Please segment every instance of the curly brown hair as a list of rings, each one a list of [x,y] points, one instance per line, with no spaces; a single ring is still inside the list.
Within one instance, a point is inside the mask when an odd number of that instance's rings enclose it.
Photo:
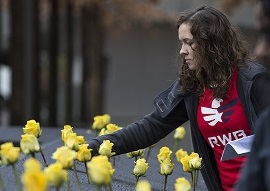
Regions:
[[[248,59],[249,55],[248,54],[247,44],[237,29],[231,24],[226,16],[220,11],[212,7],[203,6],[193,11],[188,11],[181,14],[177,23],[177,28],[179,28],[182,23],[188,24],[191,28],[191,33],[197,45],[195,49],[202,64],[199,70],[189,70],[187,64],[184,64],[184,57],[182,60],[179,70],[179,82],[183,90],[194,93],[198,96],[202,95],[206,86],[214,85],[213,92],[215,98],[225,98],[230,82],[231,77],[236,68],[242,67],[243,60]]]

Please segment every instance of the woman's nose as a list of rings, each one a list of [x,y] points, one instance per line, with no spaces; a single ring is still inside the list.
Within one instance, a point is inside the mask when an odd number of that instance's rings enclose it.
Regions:
[[[182,44],[180,51],[180,55],[183,55],[188,53],[185,45],[186,44]]]

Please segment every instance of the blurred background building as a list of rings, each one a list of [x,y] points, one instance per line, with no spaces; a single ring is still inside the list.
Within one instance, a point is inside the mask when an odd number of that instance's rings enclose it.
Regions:
[[[179,52],[177,30],[175,25],[180,11],[196,8],[201,5],[210,5],[220,8],[227,13],[232,22],[239,27],[250,44],[251,52],[256,40],[255,20],[252,1],[236,0],[147,0],[79,0],[0,0],[0,51],[1,59],[0,76],[1,112],[0,125],[23,126],[29,118],[40,122],[42,126],[62,126],[66,124],[89,128],[94,116],[106,113],[110,114],[114,123],[123,126],[146,115],[154,109],[153,98],[177,78],[177,72]]]

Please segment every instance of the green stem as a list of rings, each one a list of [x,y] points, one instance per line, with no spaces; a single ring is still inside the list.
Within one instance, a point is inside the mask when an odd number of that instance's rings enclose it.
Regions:
[[[135,183],[135,188],[138,182],[140,177],[135,175],[136,182]]]
[[[191,172],[192,178],[192,190],[194,191],[195,189],[195,182],[194,171]]]
[[[3,191],[7,191],[6,190],[3,179],[1,173],[0,176],[0,187]]]
[[[173,153],[175,153],[177,150],[179,143],[179,141],[177,140],[174,141]]]
[[[29,153],[31,154],[32,158],[36,158],[35,155],[35,153],[33,152]]]
[[[147,162],[150,155],[151,149],[151,145],[148,149],[148,151],[146,156],[146,160]]]
[[[70,187],[70,178],[68,178],[67,183],[67,190],[70,191],[71,190]]]
[[[41,148],[40,147],[40,152],[42,156],[44,162],[46,166],[47,168],[48,166],[48,165],[45,158],[44,154]]]
[[[196,188],[197,187],[198,179],[198,175],[199,171],[197,170],[196,169],[195,176],[195,188]],[[194,188],[194,191],[195,191],[195,190]]]
[[[198,170],[194,170],[191,172],[192,176],[192,183],[193,191],[197,190],[196,189],[198,177]]]
[[[86,171],[88,183],[90,184],[89,174],[88,173],[87,162],[85,161],[84,163]]]
[[[166,188],[168,175],[165,175],[165,181],[163,191],[166,191]]]
[[[16,183],[18,190],[18,191],[22,191],[22,188],[20,184],[20,180],[16,169],[15,166],[15,164],[12,164],[12,168],[14,175]]]
[[[101,191],[101,186],[99,185],[97,185],[97,191]]]
[[[76,168],[75,161],[73,165],[73,166],[76,179],[78,187],[79,187],[79,191],[81,191],[81,184],[79,180]]]
[[[112,191],[112,185],[110,184],[107,186],[109,187],[109,191]]]

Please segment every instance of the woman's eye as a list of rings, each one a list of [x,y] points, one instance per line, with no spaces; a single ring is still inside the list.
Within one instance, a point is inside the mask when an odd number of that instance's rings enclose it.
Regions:
[[[191,46],[193,45],[194,41],[192,40],[188,40],[190,41],[184,40],[186,41],[180,41],[180,46],[182,47],[184,45],[192,47]]]
[[[188,41],[186,42],[190,47],[193,43],[193,41]]]

